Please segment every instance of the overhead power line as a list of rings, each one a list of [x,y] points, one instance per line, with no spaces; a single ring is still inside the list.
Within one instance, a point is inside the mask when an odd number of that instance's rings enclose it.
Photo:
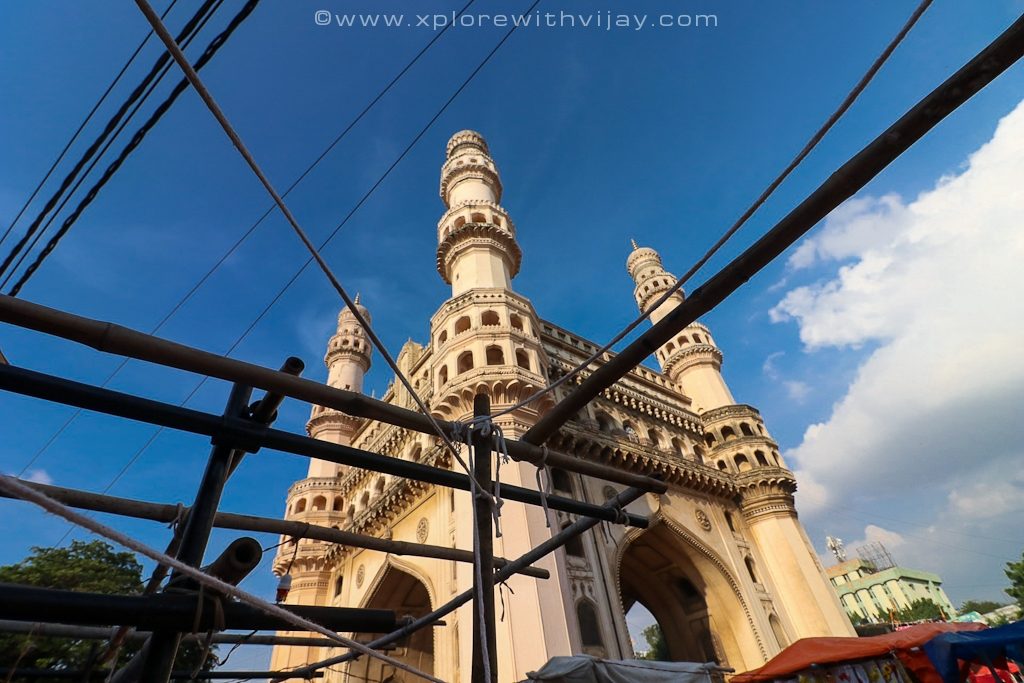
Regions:
[[[93,106],[79,125],[61,151],[8,226],[0,240],[0,245],[2,245],[24,213],[67,153],[96,112],[129,68],[153,34],[152,28],[150,29]],[[172,0],[161,16],[163,20],[176,4],[177,0]]]
[[[139,99],[169,61],[169,57],[163,52],[142,80],[109,120],[100,134],[91,144],[69,173],[65,177],[57,191],[49,198],[43,208],[30,225],[23,236],[15,245],[0,266],[0,276],[4,273],[19,253],[33,236],[47,215],[54,207],[82,169],[96,153],[99,148],[111,134],[134,103]],[[189,20],[178,35],[179,40],[184,41],[196,32],[197,28],[211,13],[211,8],[220,0],[206,0]]]
[[[454,22],[436,33],[398,73],[376,94],[289,186],[281,196],[287,197],[320,163],[448,30]],[[164,316],[149,333],[155,334],[182,308],[223,264],[249,237],[275,209],[277,205],[272,202],[266,210],[206,272]],[[77,408],[32,457],[19,473],[19,477],[23,475],[72,423],[82,411]],[[142,447],[138,449],[103,491],[109,490],[141,456],[162,430],[158,429]],[[231,355],[266,313],[268,306],[259,316],[228,349],[224,355]],[[123,359],[99,386],[106,387],[128,363],[130,359]],[[363,203],[372,191],[382,182],[409,150],[410,145],[363,198],[359,205]],[[308,265],[308,260],[271,302],[272,306]],[[182,401],[184,406],[206,381],[204,377]],[[332,238],[358,208],[358,204],[336,228]],[[469,0],[457,13],[456,18],[464,13],[476,0]],[[431,119],[431,124],[440,116],[440,112]],[[442,111],[452,102],[452,97],[445,105]],[[67,537],[66,533],[58,545]],[[465,82],[459,92],[466,86]]]
[[[26,269],[20,278],[12,287],[9,294],[16,296],[60,241],[67,233],[84,210],[95,198],[103,187],[118,170],[127,158],[138,146],[149,132],[167,112],[178,98],[189,86],[188,79],[182,79],[139,129],[114,161],[110,164],[101,177],[93,186],[79,204],[65,220],[57,232],[37,255],[35,260]],[[193,68],[198,71],[208,64],[239,26],[245,21],[255,8],[260,0],[249,0],[232,19],[226,28],[213,39],[196,62]]]

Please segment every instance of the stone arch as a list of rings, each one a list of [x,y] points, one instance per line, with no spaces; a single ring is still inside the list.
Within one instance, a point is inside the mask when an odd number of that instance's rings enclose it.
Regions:
[[[527,370],[531,370],[529,355],[527,351],[523,349],[517,349],[515,353],[516,361],[516,365]]]
[[[763,663],[767,658],[765,647],[737,581],[719,557],[663,513],[658,513],[647,530],[630,530],[617,550],[615,580],[619,590],[624,615],[636,602],[642,604],[656,619],[663,631],[670,659],[681,661],[715,661],[739,669],[750,669]],[[761,660],[751,653],[760,652]]]
[[[500,318],[498,313],[493,310],[485,310],[481,315],[481,325],[486,326],[496,326],[500,324]]]
[[[460,334],[469,330],[471,326],[471,322],[469,316],[462,316],[455,321],[454,330],[456,335]]]
[[[524,325],[522,317],[517,314],[510,314],[510,326],[514,329],[524,333]]]
[[[742,421],[739,426],[740,426],[741,433],[745,436],[754,436],[754,433],[748,423]]]
[[[748,458],[743,453],[739,453],[734,456],[734,461],[737,468],[740,472],[744,472],[750,470],[752,467],[750,463]]]
[[[721,430],[722,437],[723,441],[733,438],[737,435],[731,426],[724,426]]]
[[[473,353],[467,350],[458,356],[457,363],[457,374],[462,374],[474,368]]]
[[[327,500],[325,496],[321,495],[318,495],[313,498],[312,503],[311,509],[314,511],[325,511],[327,506]]]
[[[300,498],[295,504],[294,513],[302,513],[306,511],[306,507],[307,503],[305,498]]]
[[[607,657],[608,655],[596,606],[589,598],[583,598],[576,602],[576,616],[579,629],[582,648],[583,653],[598,657]]]
[[[448,330],[442,330],[438,336],[438,345],[444,344],[448,338]]]
[[[344,511],[344,499],[340,496],[335,496],[333,500],[332,511],[339,512]]]
[[[758,465],[763,466],[769,466],[769,463],[766,458],[764,452],[757,450],[759,451],[755,451],[755,459]]]
[[[384,609],[393,610],[402,615],[417,617],[423,616],[431,610],[433,602],[429,583],[408,568],[390,560],[380,570],[362,600],[360,607],[370,609]],[[392,656],[428,674],[434,674],[434,656],[435,646],[433,629],[425,628],[415,632],[405,639],[396,643],[397,647]],[[393,672],[393,668],[375,659],[364,657],[348,664],[347,674],[356,680],[388,680],[386,676]],[[370,640],[380,634],[359,633],[353,636],[358,640]]]
[[[447,383],[448,379],[448,369],[447,365],[442,365],[439,370],[438,374],[438,378],[439,384],[443,385]]]

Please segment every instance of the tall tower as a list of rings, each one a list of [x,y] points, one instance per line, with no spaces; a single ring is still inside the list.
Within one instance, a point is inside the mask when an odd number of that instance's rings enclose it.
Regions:
[[[694,322],[656,352],[656,356],[664,372],[692,398],[698,412],[734,404],[734,399],[721,374],[723,355],[704,325]],[[639,246],[633,241],[633,250],[627,260],[627,269],[635,284],[634,297],[641,312],[646,312],[676,283],[676,278],[664,268],[660,255],[652,248]],[[657,323],[685,299],[681,288],[650,313],[651,323]]]
[[[346,507],[338,484],[347,467],[330,462],[311,458],[307,478],[296,482],[288,491],[285,519],[323,526],[342,527],[351,522],[352,510]],[[331,572],[322,543],[308,539],[292,540],[279,547],[274,563],[274,572],[279,576],[287,576],[291,586],[286,602],[290,604],[311,605],[324,604],[330,597],[329,589]],[[339,313],[336,332],[329,340],[324,360],[328,370],[327,385],[361,393],[365,374],[371,366],[371,348],[365,331],[347,306]],[[314,405],[306,429],[311,437],[342,445],[350,445],[353,437],[365,420],[332,409]],[[316,658],[317,648],[290,647],[273,649],[273,667],[284,669]],[[365,320],[370,321],[369,311],[360,303],[358,294],[354,302]]]
[[[437,408],[447,419],[463,419],[472,414],[472,395],[484,377],[491,388],[493,410],[516,402],[543,385],[548,361],[541,345],[539,319],[530,301],[512,290],[512,280],[519,271],[522,253],[515,236],[515,226],[507,211],[500,204],[503,184],[484,138],[477,132],[466,130],[454,134],[447,144],[445,161],[441,169],[440,194],[447,209],[438,222],[437,270],[446,283],[452,285],[452,296],[431,319],[434,354],[432,360],[435,395],[447,397]],[[531,405],[524,412],[535,415],[538,405]]]

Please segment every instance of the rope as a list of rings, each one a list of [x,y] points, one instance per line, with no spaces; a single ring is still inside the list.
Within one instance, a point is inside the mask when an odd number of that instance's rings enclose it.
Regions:
[[[167,566],[205,586],[225,595],[230,596],[252,606],[265,614],[278,618],[302,630],[313,631],[333,640],[344,646],[389,664],[397,668],[430,681],[444,683],[439,679],[435,678],[389,656],[375,651],[364,645],[247,592],[238,587],[223,581],[103,524],[78,513],[56,500],[24,484],[17,479],[8,475],[0,475],[0,488],[15,497],[35,504],[45,510],[83,528]]]
[[[550,529],[550,512],[548,506],[547,498],[549,491],[552,486],[552,478],[547,464],[548,450],[547,445],[540,445],[541,455],[540,461],[535,472],[537,488],[541,499],[541,504],[544,514],[545,526]],[[542,473],[547,478],[547,485],[542,484]]]
[[[620,332],[595,352],[563,376],[517,403],[494,414],[493,417],[499,417],[519,409],[544,396],[581,373],[645,321],[657,309],[683,287],[685,283],[709,261],[769,198],[784,181],[815,148],[829,131],[850,108],[934,0],[922,0],[901,29],[878,57],[836,110],[816,132],[786,168],[775,178],[755,201],[701,258],[658,299]]]

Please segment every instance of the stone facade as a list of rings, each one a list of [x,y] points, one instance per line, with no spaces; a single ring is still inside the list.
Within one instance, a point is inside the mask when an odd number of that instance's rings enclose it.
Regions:
[[[795,638],[854,633],[797,518],[793,500],[796,484],[756,408],[735,402],[719,371],[724,357],[707,327],[696,322],[655,353],[661,372],[639,366],[590,404],[548,441],[554,450],[640,472],[660,474],[670,485],[668,494],[640,499],[629,510],[653,517],[647,531],[603,525],[538,564],[552,571],[548,581],[516,576],[499,589],[498,657],[500,681],[517,681],[553,656],[584,652],[616,659],[633,656],[624,614],[639,602],[661,623],[672,660],[717,661],[740,670],[757,667]],[[461,131],[450,139],[439,188],[446,210],[438,224],[437,269],[453,292],[431,319],[428,344],[406,343],[396,361],[435,416],[451,421],[470,418],[474,394],[487,392],[494,411],[509,407],[565,373],[598,349],[595,344],[539,317],[529,300],[511,289],[522,258],[514,223],[500,203],[503,187],[485,140],[473,131]],[[393,538],[469,549],[473,545],[469,494],[314,460],[306,478],[288,489],[286,518]],[[289,603],[386,608],[417,616],[472,586],[472,565],[398,556],[305,540],[280,547],[274,571],[293,576]],[[434,437],[316,407],[308,424],[311,436],[441,467],[454,466]],[[472,614],[468,605],[446,618],[447,625],[417,635],[392,653],[448,681],[469,681]],[[504,505],[495,553],[510,558],[519,556],[571,521],[570,515],[512,503]],[[358,388],[370,363],[370,347],[350,312],[343,310],[326,356],[331,386]],[[675,282],[653,249],[635,246],[627,261],[638,306],[645,311]],[[563,495],[601,504],[619,487],[558,470],[551,472],[551,488]],[[566,390],[562,389],[497,419],[507,437],[519,438]],[[407,680],[364,658],[342,671],[328,671],[325,680]],[[276,647],[272,668],[289,668],[333,654],[329,649]],[[501,482],[535,487],[536,469],[514,462],[501,468]],[[415,405],[403,386],[395,382],[383,399],[406,408]],[[684,297],[678,292],[651,313],[655,322]]]

